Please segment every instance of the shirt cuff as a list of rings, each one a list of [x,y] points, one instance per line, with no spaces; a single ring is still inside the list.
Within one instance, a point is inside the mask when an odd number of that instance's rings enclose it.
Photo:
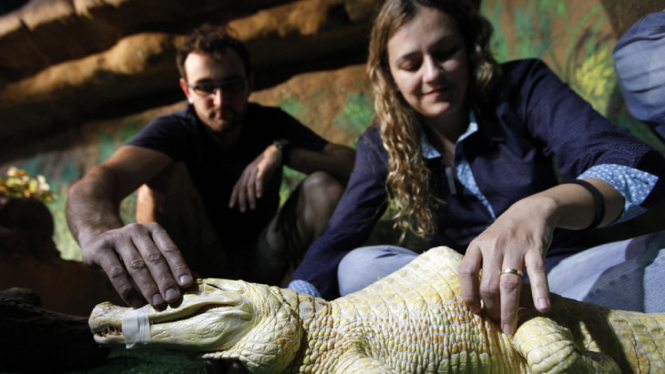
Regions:
[[[321,293],[317,290],[315,286],[306,281],[302,280],[295,280],[290,282],[288,288],[297,292],[310,295],[314,297],[322,298]]]
[[[602,180],[612,186],[624,197],[625,201],[624,209],[622,215],[614,223],[624,222],[633,218],[647,211],[648,210],[640,205],[644,202],[651,192],[658,181],[658,177],[649,173],[633,168],[627,166],[612,164],[595,165],[577,177],[577,179],[589,178]]]

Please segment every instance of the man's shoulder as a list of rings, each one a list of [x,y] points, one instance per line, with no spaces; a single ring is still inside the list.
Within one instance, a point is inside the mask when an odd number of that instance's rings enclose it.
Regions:
[[[131,139],[127,144],[158,150],[168,154],[174,157],[175,154],[172,149],[180,147],[190,139],[193,141],[196,137],[189,135],[197,132],[196,120],[192,118],[193,109],[189,105],[183,110],[166,114],[152,120]]]
[[[181,110],[165,114],[158,117],[152,120],[149,124],[176,125],[190,127],[196,125],[196,114],[191,104],[188,104]]]
[[[266,118],[274,120],[285,119],[289,119],[293,120],[293,117],[288,114],[278,106],[268,106],[264,105],[254,102],[248,102],[247,109],[247,117],[249,121],[266,119]]]

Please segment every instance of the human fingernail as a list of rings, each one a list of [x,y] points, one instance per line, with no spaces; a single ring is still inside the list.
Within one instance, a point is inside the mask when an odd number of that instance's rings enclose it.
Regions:
[[[550,305],[549,302],[549,300],[545,298],[539,298],[537,302],[539,310],[540,309],[548,309]]]
[[[130,302],[131,306],[135,309],[137,309],[143,306],[143,302],[141,300],[135,299]]]
[[[504,333],[511,335],[513,335],[514,331],[513,326],[509,324],[503,324],[502,329]]]
[[[177,290],[173,288],[171,288],[167,290],[165,295],[167,300],[172,300],[170,301],[177,299],[179,296],[179,294]]]
[[[180,278],[180,284],[183,285],[189,284],[193,280],[191,276],[187,275],[182,275]]]
[[[155,305],[160,305],[164,303],[164,301],[160,294],[155,294],[152,299],[152,304]]]

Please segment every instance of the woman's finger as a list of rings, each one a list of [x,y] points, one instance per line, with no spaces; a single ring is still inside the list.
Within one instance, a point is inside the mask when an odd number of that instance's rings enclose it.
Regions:
[[[531,285],[532,295],[535,307],[542,312],[549,310],[550,306],[550,296],[545,265],[542,252],[538,253],[530,252],[525,257],[525,262]]]
[[[500,273],[503,260],[502,255],[496,251],[493,251],[497,255],[491,256],[484,252],[482,262],[483,262],[482,275],[480,282],[479,292],[484,305],[484,308],[489,317],[495,321],[500,321],[501,315],[501,300],[502,296],[500,290]]]
[[[520,294],[523,272],[523,266],[520,258],[511,258],[507,257],[504,260],[500,274],[500,289],[501,295],[500,299],[501,309],[501,327],[504,333],[512,335],[515,333],[517,322]]]
[[[461,290],[462,298],[467,307],[474,313],[479,314],[481,311],[481,307],[479,291],[479,274],[482,261],[482,255],[479,248],[472,243],[468,248],[462,261],[458,269],[458,274]]]

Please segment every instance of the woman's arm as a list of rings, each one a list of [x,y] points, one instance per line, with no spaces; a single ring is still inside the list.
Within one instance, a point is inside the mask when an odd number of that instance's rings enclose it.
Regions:
[[[503,331],[510,334],[514,333],[517,320],[517,306],[519,302],[521,283],[521,277],[513,274],[501,274],[502,269],[526,269],[530,279],[533,298],[539,311],[547,311],[550,305],[549,290],[545,268],[544,259],[556,228],[577,229],[587,228],[594,221],[596,209],[593,195],[582,186],[574,184],[562,184],[518,201],[499,217],[496,222],[470,243],[459,269],[459,274],[463,300],[474,313],[481,313],[481,298],[487,312],[493,320],[500,321]],[[605,208],[605,213],[600,225],[606,225],[617,219],[623,211],[623,198],[614,187],[600,180],[594,179],[585,179],[600,192]],[[483,271],[480,283],[478,277],[481,267]]]
[[[540,60],[513,62],[507,77],[502,83],[506,86],[500,105],[514,114],[516,120],[514,131],[523,131],[533,139],[544,159],[554,157],[559,172],[566,179],[582,178],[592,184],[601,194],[606,210],[599,224],[606,225],[620,219],[626,219],[658,201],[665,190],[663,180],[665,163],[655,150],[631,136],[626,130],[615,127],[561,81]],[[596,210],[593,195],[578,185],[563,184],[517,201],[469,245],[460,269],[460,280],[465,304],[475,312],[480,312],[482,298],[486,310],[493,319],[500,321],[504,332],[511,333],[515,331],[521,277],[514,274],[500,274],[505,269],[526,269],[530,278],[533,297],[539,310],[544,311],[549,308],[549,294],[544,262],[555,228],[586,229],[594,220]],[[479,273],[482,266],[482,276],[479,281]]]
[[[315,241],[309,249],[301,264],[295,272],[289,287],[298,291],[329,299],[338,296],[337,275],[337,267],[342,258],[350,251],[363,245],[387,206],[387,194],[385,184],[387,169],[387,155],[383,149],[377,131],[369,130],[358,141],[356,160],[347,188],[338,205],[324,234]]]

